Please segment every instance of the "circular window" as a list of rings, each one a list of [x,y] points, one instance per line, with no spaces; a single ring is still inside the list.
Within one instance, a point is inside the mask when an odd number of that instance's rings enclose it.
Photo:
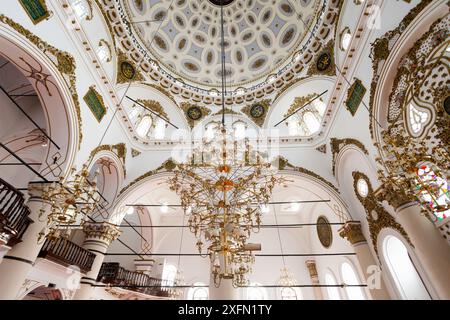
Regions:
[[[328,221],[326,217],[322,216],[320,216],[317,221],[317,227],[316,225],[318,237],[321,243],[325,248],[329,248],[331,246],[332,242],[332,231],[331,226]]]
[[[362,178],[360,178],[357,182],[357,186],[356,186],[358,194],[362,197],[367,197],[367,196],[369,192],[369,188],[368,184],[366,180]]]

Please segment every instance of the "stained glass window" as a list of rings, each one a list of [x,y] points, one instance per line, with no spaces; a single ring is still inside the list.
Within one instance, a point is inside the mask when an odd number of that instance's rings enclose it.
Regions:
[[[449,185],[447,180],[443,178],[440,174],[436,172],[438,168],[433,169],[432,165],[428,163],[424,163],[419,166],[417,170],[417,188],[420,198],[426,206],[433,211],[436,217],[440,220],[447,218],[450,214],[450,200]]]

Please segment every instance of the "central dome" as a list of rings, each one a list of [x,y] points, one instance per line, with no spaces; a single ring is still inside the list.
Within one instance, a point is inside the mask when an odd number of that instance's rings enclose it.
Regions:
[[[230,4],[234,1],[236,0],[207,0],[209,1],[213,4],[220,6],[222,5],[225,6]]]
[[[207,88],[221,86],[220,46],[221,32],[220,9],[220,0],[176,0],[165,18],[167,2],[154,0],[145,1],[133,0],[124,0],[128,20],[138,22],[133,24],[134,33],[150,54],[164,69],[175,77]],[[228,87],[236,87],[262,80],[289,62],[292,55],[299,47],[317,18],[322,0],[305,0],[299,1],[279,0],[275,1],[263,0],[223,0],[225,25],[224,29],[226,62],[226,75]],[[164,20],[161,24],[157,22],[144,22],[151,20]],[[303,25],[302,20],[309,26]]]

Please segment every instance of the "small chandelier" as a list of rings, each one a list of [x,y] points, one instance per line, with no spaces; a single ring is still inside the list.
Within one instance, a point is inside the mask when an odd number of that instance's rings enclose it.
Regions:
[[[59,181],[47,187],[44,191],[42,197],[46,202],[50,203],[51,208],[47,218],[47,226],[39,235],[39,241],[43,240],[45,235],[49,239],[67,235],[67,231],[70,226],[78,222],[82,222],[84,217],[96,210],[100,199],[100,195],[97,190],[97,185],[95,181],[98,174],[96,171],[91,182],[90,179],[90,174],[85,164],[80,172],[76,172],[75,168],[71,169],[70,178],[66,180],[62,176]],[[45,210],[41,209],[41,216]]]
[[[183,273],[181,270],[177,270],[175,280],[174,278],[173,286],[169,287],[168,292],[170,298],[176,300],[183,299],[184,295],[184,290],[183,286],[185,286],[185,282]]]

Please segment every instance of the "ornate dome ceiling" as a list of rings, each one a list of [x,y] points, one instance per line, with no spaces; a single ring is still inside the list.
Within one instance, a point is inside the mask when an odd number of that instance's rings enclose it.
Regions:
[[[170,1],[151,0],[147,1],[137,0],[124,0],[123,10],[126,14],[128,20],[133,22],[134,33],[140,42],[145,45],[151,57],[176,78],[178,77],[201,86],[208,87],[219,86],[221,82],[220,49],[220,5],[215,5],[221,0],[176,0],[160,26],[160,22],[147,22],[151,20],[162,20],[165,16],[165,11]],[[265,79],[291,61],[290,57],[296,52],[309,32],[297,15],[312,28],[321,5],[322,0],[303,0],[299,1],[279,0],[224,0],[226,60],[227,83],[229,87],[237,87]]]

